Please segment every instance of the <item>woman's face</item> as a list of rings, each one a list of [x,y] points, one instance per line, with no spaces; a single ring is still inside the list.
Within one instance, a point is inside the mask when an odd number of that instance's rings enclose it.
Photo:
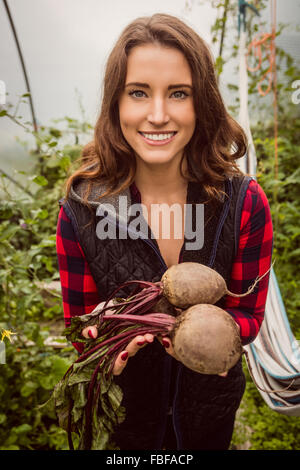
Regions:
[[[164,164],[174,162],[179,164],[184,148],[190,140],[194,132],[196,119],[193,102],[192,77],[189,65],[183,54],[178,49],[151,44],[134,47],[129,54],[125,86],[119,101],[119,112],[121,128],[125,139],[135,152],[137,157],[147,165]]]

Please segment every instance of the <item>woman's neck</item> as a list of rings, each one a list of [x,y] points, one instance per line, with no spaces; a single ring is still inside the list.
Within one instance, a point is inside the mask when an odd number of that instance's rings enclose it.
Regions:
[[[153,165],[149,166],[142,164],[138,164],[135,179],[135,183],[145,201],[151,200],[154,203],[159,203],[163,202],[167,203],[171,203],[185,196],[187,188],[188,182],[181,174],[178,166],[174,167],[170,166],[166,167],[162,165],[157,165],[155,168]]]

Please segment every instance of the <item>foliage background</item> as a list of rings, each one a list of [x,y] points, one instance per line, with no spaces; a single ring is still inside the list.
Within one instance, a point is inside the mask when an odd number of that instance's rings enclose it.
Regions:
[[[22,172],[27,182],[23,188],[12,188],[11,184],[3,175],[1,181],[2,197],[0,209],[0,332],[5,329],[13,331],[12,342],[5,338],[6,354],[6,364],[0,364],[0,450],[7,449],[57,450],[68,449],[66,433],[58,427],[55,416],[39,409],[39,405],[47,400],[54,386],[77,356],[73,348],[67,345],[58,349],[45,345],[48,336],[59,335],[64,328],[61,295],[50,289],[51,282],[59,280],[56,257],[55,236],[59,199],[63,196],[65,180],[76,166],[82,145],[92,137],[92,126],[83,119],[79,120],[66,117],[34,132],[30,124],[17,117],[16,110],[9,104],[0,109],[0,118],[10,119],[26,128],[29,137],[34,136],[34,147],[28,150],[33,167],[28,173]],[[270,97],[257,98],[256,85],[262,71],[250,75],[250,115],[252,110],[262,118],[252,122],[252,132],[258,160],[257,178],[266,193],[270,203],[275,231],[274,252],[276,263],[274,267],[291,326],[296,337],[300,340],[300,322],[299,317],[300,289],[298,271],[300,260],[299,238],[300,232],[298,221],[300,184],[300,119],[299,106],[291,103],[291,83],[300,77],[299,69],[292,59],[283,51],[278,51],[278,69],[282,69],[281,80],[278,85],[279,115],[279,158],[278,179],[275,178],[273,112]],[[247,387],[238,415],[231,448],[300,450],[300,419],[277,414],[268,408],[251,380],[245,367]],[[231,2],[214,2],[216,8],[220,8],[222,20],[213,26],[212,33],[217,39],[230,15]],[[235,85],[231,85],[230,89],[235,95],[229,110],[236,116],[239,104]],[[220,75],[224,63],[221,52],[216,62]],[[19,100],[26,102],[28,97],[24,94]],[[256,25],[247,24],[251,33]],[[233,56],[237,52],[235,46],[231,52]],[[223,15],[226,4],[229,10]]]

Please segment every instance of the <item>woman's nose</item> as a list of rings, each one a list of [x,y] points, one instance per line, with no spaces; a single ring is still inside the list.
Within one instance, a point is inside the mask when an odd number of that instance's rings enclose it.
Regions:
[[[148,120],[151,124],[156,125],[160,125],[168,123],[170,119],[167,110],[166,103],[161,99],[156,99],[151,103],[151,107],[150,111],[148,115]]]

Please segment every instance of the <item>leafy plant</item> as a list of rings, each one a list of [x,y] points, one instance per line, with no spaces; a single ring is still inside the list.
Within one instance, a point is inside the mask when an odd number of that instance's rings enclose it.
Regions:
[[[39,409],[39,405],[48,399],[55,385],[78,356],[72,346],[56,350],[44,343],[52,335],[61,335],[64,328],[61,294],[51,289],[51,284],[59,279],[56,254],[56,226],[59,209],[58,200],[62,197],[64,184],[69,173],[76,164],[82,145],[81,140],[90,138],[91,127],[88,123],[66,117],[59,121],[54,121],[54,125],[40,127],[38,132],[34,132],[29,123],[24,123],[9,103],[0,113],[3,118],[7,117],[23,127],[29,135],[34,137],[35,149],[30,151],[28,157],[34,164],[31,172],[21,172],[24,179],[11,186],[11,182],[2,174],[1,183],[3,196],[0,208],[0,336],[5,329],[14,332],[10,342],[5,337],[6,364],[1,364],[0,387],[0,449],[68,449],[67,433],[57,426],[56,416],[48,410]]]

